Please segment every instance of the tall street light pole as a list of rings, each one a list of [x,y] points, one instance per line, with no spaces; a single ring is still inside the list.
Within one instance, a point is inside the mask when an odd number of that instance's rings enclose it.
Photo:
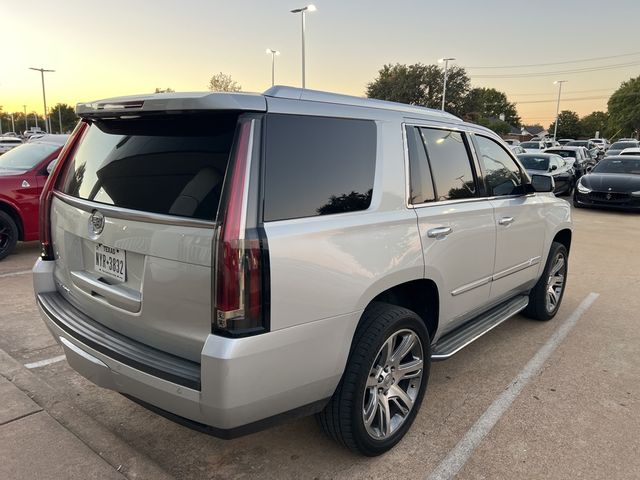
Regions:
[[[554,129],[554,133],[553,137],[554,143],[556,140],[557,132],[559,116],[559,110],[562,87],[562,84],[566,82],[566,80],[558,80],[553,82],[559,86],[558,91],[557,105],[555,122]]]
[[[306,12],[313,12],[318,9],[312,4],[311,4],[304,7],[292,10],[290,12],[295,14],[300,13],[301,15],[302,39],[302,88],[304,89],[306,85],[305,78],[305,20],[305,16]]]
[[[46,100],[45,86],[44,73],[47,72],[55,72],[55,70],[40,68],[29,67],[29,69],[40,72],[41,74],[42,85],[43,97],[44,108],[45,122],[45,127],[48,131],[48,133],[51,133],[50,125],[48,125],[48,114]]]
[[[276,50],[272,49],[267,49],[266,52],[267,54],[271,54],[272,58],[271,72],[272,86],[273,87],[275,83],[275,56],[280,55],[280,52]]]
[[[439,63],[445,63],[444,72],[443,88],[442,99],[441,110],[444,111],[445,109],[446,89],[448,74],[448,65],[449,61],[453,61],[456,59],[452,57],[448,58],[445,58],[439,59]]]
[[[28,118],[26,105],[23,105],[24,112],[25,124],[25,133],[28,129]]]

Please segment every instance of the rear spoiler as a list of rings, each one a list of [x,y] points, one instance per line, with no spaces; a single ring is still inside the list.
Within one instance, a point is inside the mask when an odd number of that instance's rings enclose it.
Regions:
[[[77,103],[76,108],[76,114],[82,118],[105,117],[116,117],[134,115],[139,113],[168,112],[178,113],[188,111],[210,111],[214,110],[223,111],[248,111],[263,112],[267,110],[266,98],[260,94],[238,93],[206,92],[204,93],[168,93],[141,95],[113,98],[84,103]]]

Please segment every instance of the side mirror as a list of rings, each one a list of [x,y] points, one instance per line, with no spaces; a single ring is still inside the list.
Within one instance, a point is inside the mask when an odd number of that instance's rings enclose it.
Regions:
[[[553,191],[555,187],[555,182],[552,176],[533,174],[531,177],[531,184],[535,192],[541,192],[539,193],[549,192]]]
[[[586,172],[589,173],[592,171],[593,167],[591,166],[587,166],[586,168]]]
[[[58,158],[56,158],[47,165],[46,169],[47,175],[50,175],[55,168],[56,165],[58,161]]]
[[[550,169],[552,171],[558,170],[556,169],[558,168],[557,165],[552,165]]]

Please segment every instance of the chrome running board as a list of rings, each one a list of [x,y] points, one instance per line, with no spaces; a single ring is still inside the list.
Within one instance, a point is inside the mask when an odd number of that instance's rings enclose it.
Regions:
[[[448,333],[438,340],[432,347],[432,352],[431,359],[435,361],[447,359],[477,339],[521,311],[527,307],[529,300],[528,295],[521,295],[499,305]]]

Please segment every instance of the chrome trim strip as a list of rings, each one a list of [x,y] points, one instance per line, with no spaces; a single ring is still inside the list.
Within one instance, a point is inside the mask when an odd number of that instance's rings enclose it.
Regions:
[[[77,198],[58,191],[54,191],[54,196],[65,203],[89,213],[98,210],[105,214],[105,216],[125,220],[184,227],[204,228],[211,229],[215,227],[216,222],[194,219],[183,217],[138,211],[100,203]]]
[[[431,354],[431,360],[444,360],[449,358],[461,350],[498,326],[514,316],[526,308],[529,302],[528,297],[524,297],[518,304],[507,311],[501,319],[490,325],[490,327],[480,332],[476,335],[472,337],[467,341],[457,347],[452,351],[445,354]]]
[[[493,275],[492,280],[493,281],[503,278],[507,276],[518,272],[534,265],[539,264],[542,256],[537,256],[526,261],[522,263],[506,269]]]
[[[452,296],[456,296],[489,283],[492,281],[492,276],[489,276],[470,283],[462,286],[450,292]]]

